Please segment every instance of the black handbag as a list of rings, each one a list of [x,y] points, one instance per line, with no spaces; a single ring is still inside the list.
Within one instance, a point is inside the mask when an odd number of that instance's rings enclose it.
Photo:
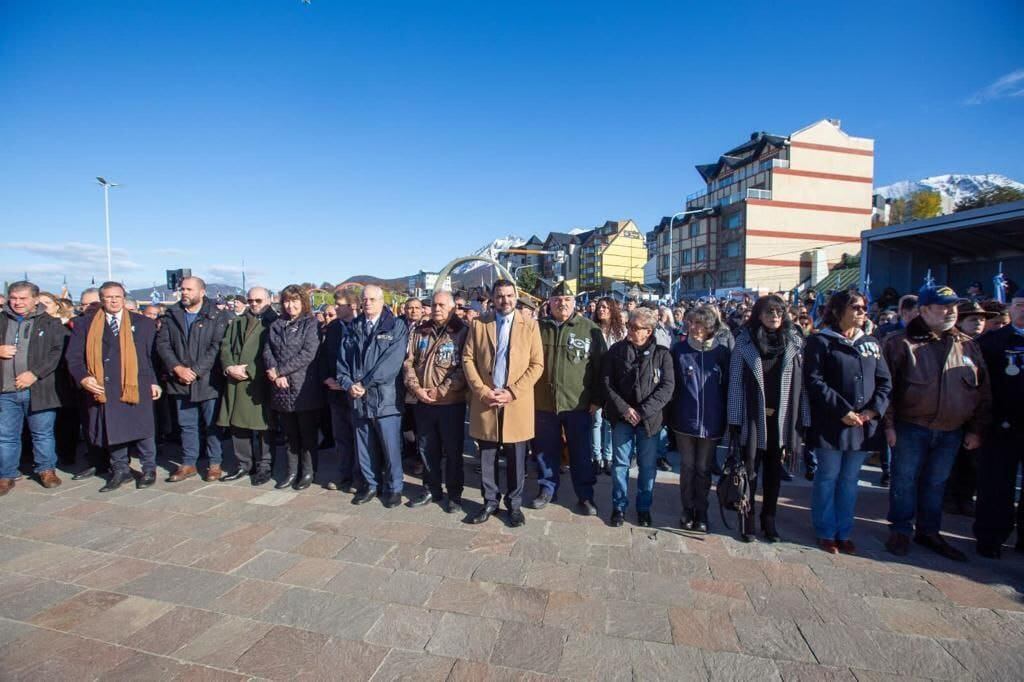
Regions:
[[[741,448],[738,442],[739,438],[735,437],[730,439],[728,455],[722,468],[723,472],[718,481],[716,489],[722,520],[726,527],[731,529],[727,521],[724,513],[726,509],[737,512],[739,516],[741,532],[746,532],[743,527],[746,519],[751,509],[751,489],[749,476],[741,452]]]

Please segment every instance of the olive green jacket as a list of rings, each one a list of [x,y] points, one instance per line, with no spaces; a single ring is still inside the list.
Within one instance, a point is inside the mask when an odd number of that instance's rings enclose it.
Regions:
[[[267,430],[267,412],[269,408],[269,381],[266,376],[266,369],[263,359],[263,350],[267,340],[269,327],[278,316],[269,306],[260,317],[260,321],[247,336],[246,331],[250,317],[247,313],[237,317],[228,324],[220,349],[220,368],[226,368],[233,365],[246,365],[248,378],[242,382],[226,376],[226,384],[217,422],[218,426],[239,428],[262,431]]]
[[[558,413],[564,411],[588,409],[590,404],[601,404],[602,400],[600,376],[601,359],[606,349],[604,338],[599,327],[577,311],[567,321],[560,325],[551,319],[540,320],[539,325],[544,357],[544,372],[535,386],[535,410]]]

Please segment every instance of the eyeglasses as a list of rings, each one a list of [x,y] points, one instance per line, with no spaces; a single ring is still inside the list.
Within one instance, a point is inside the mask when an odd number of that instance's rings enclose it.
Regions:
[[[637,332],[650,331],[646,326],[629,325],[629,331]]]
[[[867,309],[866,306],[859,304],[855,304],[848,307],[855,312],[866,312]]]
[[[250,304],[258,304],[264,302],[264,299],[247,299],[247,303]]]
[[[786,314],[782,309],[778,308],[770,308],[765,310],[763,314],[769,317],[782,317]]]

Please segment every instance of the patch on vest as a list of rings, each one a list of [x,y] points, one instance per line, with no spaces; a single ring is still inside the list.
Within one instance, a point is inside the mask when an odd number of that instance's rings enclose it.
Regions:
[[[578,338],[574,332],[570,332],[567,342],[567,346],[571,357],[573,357],[575,362],[579,362],[583,359],[589,357],[591,342],[591,338]]]

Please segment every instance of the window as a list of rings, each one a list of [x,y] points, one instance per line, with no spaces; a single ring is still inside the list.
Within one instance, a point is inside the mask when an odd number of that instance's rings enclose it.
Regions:
[[[696,249],[695,262],[704,262],[707,258],[707,246],[697,246]]]
[[[667,270],[668,266],[669,258],[668,254],[663,254],[661,257],[661,262],[660,267]]]
[[[740,241],[734,241],[726,244],[725,247],[725,256],[730,257],[738,257],[740,254]]]
[[[691,238],[699,235],[701,231],[699,222],[696,221],[690,224],[690,229],[689,234]]]
[[[740,271],[737,269],[724,270],[721,276],[721,286],[736,286],[740,284]]]
[[[681,262],[683,265],[687,265],[691,263],[691,255],[692,253],[690,249],[682,250],[681,258]]]
[[[743,214],[741,210],[725,218],[724,223],[724,227],[727,229],[737,229],[743,225]]]

